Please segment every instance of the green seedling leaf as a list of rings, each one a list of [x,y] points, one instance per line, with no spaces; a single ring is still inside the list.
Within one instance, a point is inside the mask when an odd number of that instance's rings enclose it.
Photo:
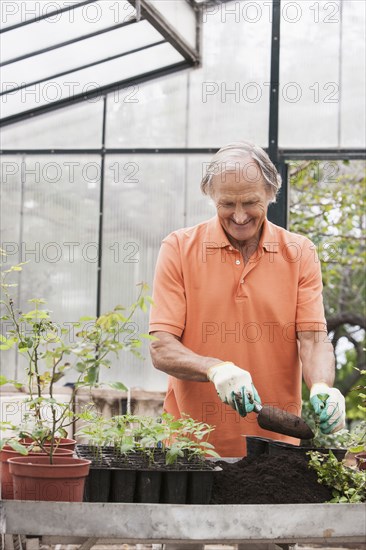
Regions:
[[[4,375],[0,375],[0,386],[1,386],[9,382],[10,382]]]
[[[89,367],[86,375],[85,380],[88,384],[93,385],[97,383],[99,368],[97,367]]]
[[[23,314],[24,319],[28,320],[37,319],[48,319],[49,317],[49,315],[47,311],[43,310],[33,310]]]
[[[359,445],[358,446],[350,447],[349,450],[351,453],[358,453],[363,451],[365,447],[364,445]]]
[[[119,382],[110,382],[112,383],[108,383],[108,386],[114,389],[115,389],[123,391],[128,391],[128,389],[123,383]]]
[[[26,351],[28,348],[28,346],[26,342],[22,341],[23,342],[19,342],[18,347],[19,351]]]
[[[10,349],[11,349],[12,346],[10,345],[4,344],[0,344],[0,350],[6,351]]]
[[[0,335],[0,340],[1,344],[0,345],[0,349],[5,351],[12,348],[15,342],[14,338],[9,339],[7,338],[2,335]]]
[[[7,444],[9,445],[16,451],[23,455],[27,455],[28,453],[28,448],[23,445],[17,441],[15,440],[9,440]]]
[[[217,452],[210,449],[208,449],[205,451],[205,455],[206,454],[215,458],[220,458],[220,456]]]

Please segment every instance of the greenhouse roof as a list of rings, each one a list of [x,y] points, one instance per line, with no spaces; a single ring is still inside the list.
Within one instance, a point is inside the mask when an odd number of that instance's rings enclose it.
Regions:
[[[124,88],[199,64],[197,13],[192,3],[182,0],[116,0],[70,0],[63,2],[43,2],[29,1],[18,3],[3,1],[1,5],[2,27],[0,31],[2,84],[0,125],[4,126],[65,105],[92,98],[117,89]]]

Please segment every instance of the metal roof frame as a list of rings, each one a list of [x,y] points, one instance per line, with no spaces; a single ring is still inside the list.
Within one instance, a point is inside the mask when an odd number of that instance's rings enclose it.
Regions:
[[[199,53],[200,49],[198,40],[196,40],[196,50],[193,50],[185,41],[167,22],[154,7],[145,0],[128,0],[130,4],[141,12],[141,16],[154,26],[157,31],[185,58],[187,62],[193,66],[199,65],[200,59]],[[199,25],[198,19],[196,15],[196,30]],[[186,2],[191,6],[190,2]],[[195,9],[196,13],[199,12]]]
[[[66,98],[53,103],[54,104],[43,105],[28,111],[7,117],[0,122],[0,128],[23,120],[26,120],[40,114],[53,111],[58,108],[79,103],[85,100],[91,99],[102,96],[108,93],[135,85],[188,68],[190,67],[187,62],[183,61],[170,66],[144,73],[142,76],[137,77],[133,77],[112,83],[102,87],[78,94],[70,98]]]
[[[22,60],[31,58],[46,52],[79,42],[92,37],[115,30],[128,25],[137,24],[144,19],[162,35],[164,39],[115,55],[106,57],[69,70],[63,71],[32,82],[28,82],[0,93],[0,97],[31,86],[46,82],[53,78],[60,77],[125,56],[168,42],[183,58],[183,61],[117,81],[65,98],[15,114],[0,119],[0,128],[48,112],[89,99],[102,96],[110,92],[128,87],[195,66],[200,65],[200,27],[199,8],[195,8],[189,3],[195,13],[196,23],[196,51],[173,28],[156,9],[145,0],[127,0],[136,10],[136,16],[127,21],[57,44],[8,60],[0,64],[0,67],[12,64]],[[0,30],[1,34],[60,14],[100,0],[85,0],[80,3],[62,8],[27,21],[22,22]]]
[[[74,43],[80,42],[89,38],[105,33],[136,23],[136,20],[130,20],[132,21],[123,22],[88,34],[80,36],[80,37],[66,41],[38,50],[32,52],[9,60],[2,63],[0,63],[0,67],[30,58],[47,52],[67,46]],[[81,68],[82,67],[75,69],[74,68],[72,72]]]
[[[92,3],[97,0],[84,0],[80,2],[80,3],[65,7],[58,10],[53,10],[55,11],[45,13],[33,19],[26,20],[16,24],[0,29],[0,35],[7,32],[35,22],[41,21],[41,20],[57,16],[57,15],[88,4]]]
[[[103,59],[88,63],[77,68],[77,70],[80,70],[101,64],[108,61],[122,57],[162,44],[166,42],[166,40],[161,40],[156,42],[127,51],[120,54],[114,55]],[[76,71],[73,69],[57,73],[52,75],[45,78],[41,79],[21,85],[16,88],[12,88],[10,92],[14,92],[26,88],[30,86],[34,86],[43,82],[69,74],[70,74]],[[6,92],[1,92],[0,97],[6,94]]]
[[[136,147],[130,148],[110,148],[102,146],[99,148],[61,149],[53,148],[47,148],[29,149],[25,148],[11,149],[4,149],[0,150],[0,154],[8,155],[96,155],[104,153],[108,155],[138,154],[143,155],[199,155],[208,154],[213,155],[219,150],[220,146],[213,147],[193,148],[159,148],[140,148]],[[342,160],[366,160],[366,150],[361,148],[347,148],[301,149],[280,149],[278,151],[278,162],[282,163],[294,160],[317,160],[321,161]],[[265,152],[269,153],[269,148],[264,148]]]

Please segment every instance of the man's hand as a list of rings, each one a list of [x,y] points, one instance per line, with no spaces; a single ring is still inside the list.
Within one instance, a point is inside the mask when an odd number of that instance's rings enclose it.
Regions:
[[[345,427],[345,399],[338,389],[329,387],[326,383],[314,383],[310,392],[310,400],[315,412],[319,417],[321,433],[328,434],[333,433],[340,430]]]
[[[230,362],[223,362],[209,368],[207,372],[208,379],[214,383],[219,397],[223,402],[229,405],[234,409],[243,417],[254,410],[253,398],[256,402],[261,403],[260,398],[253,384],[250,373],[242,369]]]

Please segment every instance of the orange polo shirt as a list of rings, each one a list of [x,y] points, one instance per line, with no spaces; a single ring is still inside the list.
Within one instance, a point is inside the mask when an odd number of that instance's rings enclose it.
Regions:
[[[231,362],[250,372],[263,404],[271,404],[298,415],[301,413],[301,368],[295,331],[313,330],[327,333],[322,298],[322,284],[320,263],[313,243],[305,237],[292,233],[265,220],[258,248],[245,266],[240,252],[231,246],[217,216],[211,219],[195,226],[174,231],[163,240],[156,266],[153,291],[154,305],[151,309],[149,331],[166,331],[181,338],[182,343],[195,353]],[[177,417],[184,413],[216,427],[210,438],[220,456],[244,456],[246,449],[244,435],[256,435],[297,443],[298,440],[261,429],[257,424],[255,412],[242,418],[229,406],[221,402],[212,383],[187,381],[170,376],[163,409]]]

